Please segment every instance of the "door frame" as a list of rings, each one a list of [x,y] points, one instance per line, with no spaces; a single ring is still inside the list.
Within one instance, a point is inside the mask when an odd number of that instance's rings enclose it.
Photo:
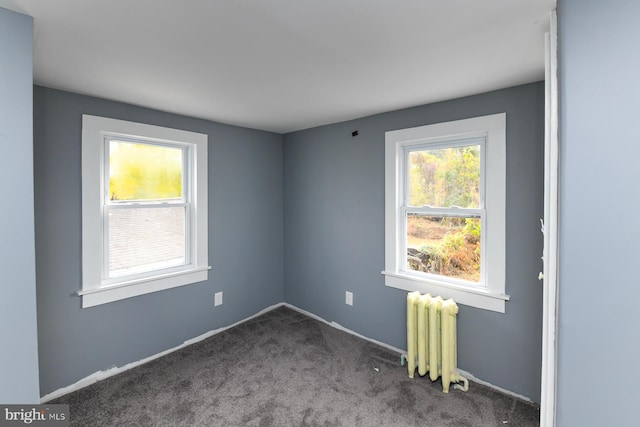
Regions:
[[[541,427],[553,427],[556,423],[557,355],[558,309],[558,165],[559,144],[558,137],[558,87],[557,64],[557,15],[555,10],[550,13],[550,30],[545,36],[545,117],[544,214],[543,231],[544,237],[543,260],[543,322],[540,423]]]

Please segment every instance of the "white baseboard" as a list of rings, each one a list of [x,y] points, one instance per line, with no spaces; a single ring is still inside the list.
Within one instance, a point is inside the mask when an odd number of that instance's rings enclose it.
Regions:
[[[342,326],[335,322],[330,322],[314,314],[287,303],[284,303],[283,305],[326,324],[350,334],[389,349],[399,354],[399,364],[400,362],[400,355],[404,354],[408,351],[391,346],[387,344],[365,336]],[[500,392],[530,403],[535,404],[530,398],[513,392],[479,379],[472,374],[461,369],[458,369],[459,373],[471,381],[478,383]]]
[[[517,398],[521,400],[535,405],[535,403],[529,398],[523,395],[521,395],[511,391],[495,385],[482,380],[476,377],[472,374],[462,369],[458,368],[459,373],[471,381],[480,384],[504,394]]]
[[[279,303],[266,308],[253,315],[227,326],[212,330],[191,339],[185,341],[180,345],[137,361],[118,367],[115,366],[106,370],[97,371],[82,379],[68,386],[56,390],[40,398],[40,402],[44,403],[78,390],[105,379],[149,362],[203,340],[226,330],[246,321],[254,318],[285,304]]]
[[[398,363],[400,363],[400,355],[405,354],[406,351],[365,336],[342,326],[335,322],[330,322],[314,314],[287,303],[282,302],[266,308],[253,315],[227,326],[212,330],[191,339],[185,341],[180,345],[137,361],[118,367],[115,366],[109,369],[98,371],[68,386],[56,390],[40,398],[41,403],[45,403],[52,400],[78,390],[105,379],[144,364],[203,340],[277,308],[284,306],[324,323],[330,326],[398,353]],[[463,370],[459,369],[460,374],[472,381],[486,386],[500,392],[528,402],[533,403],[531,399],[481,380],[477,378],[472,374]]]
[[[391,350],[400,354],[406,353],[406,350],[402,350],[390,345],[376,340],[362,335],[341,325],[334,321],[330,322],[312,313],[287,303],[283,303],[283,305],[289,308],[299,312],[307,316],[324,323],[335,328],[343,331],[355,336]]]

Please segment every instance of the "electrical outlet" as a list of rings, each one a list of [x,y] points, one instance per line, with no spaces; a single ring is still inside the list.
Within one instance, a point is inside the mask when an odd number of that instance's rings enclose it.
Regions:
[[[348,305],[353,306],[353,293],[348,291],[346,291],[346,296],[345,303]]]
[[[214,296],[214,306],[217,306],[222,305],[223,301],[223,292],[216,292]]]

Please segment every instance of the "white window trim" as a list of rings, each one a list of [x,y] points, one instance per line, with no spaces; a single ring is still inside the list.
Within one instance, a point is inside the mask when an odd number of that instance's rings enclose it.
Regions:
[[[427,292],[447,298],[453,298],[459,303],[488,310],[505,313],[505,302],[510,298],[505,293],[506,251],[506,113],[491,115],[386,132],[385,137],[385,271],[385,285],[403,290]],[[470,286],[439,280],[437,276],[412,274],[402,270],[406,254],[401,254],[403,225],[402,216],[402,201],[404,173],[404,157],[405,147],[475,137],[486,137],[485,150],[485,194],[486,224],[483,230],[485,237],[485,247],[483,247],[483,269],[482,286]]]
[[[144,294],[203,281],[208,279],[208,208],[207,135],[181,130],[88,115],[83,115],[82,144],[82,248],[83,257],[82,290],[77,293],[82,297],[82,307],[86,308]],[[196,196],[190,220],[190,264],[180,271],[173,271],[137,279],[125,278],[121,281],[107,280],[103,278],[104,245],[103,238],[103,209],[104,143],[105,136],[118,136],[140,140],[173,142],[184,145],[189,145],[193,153],[193,191]]]

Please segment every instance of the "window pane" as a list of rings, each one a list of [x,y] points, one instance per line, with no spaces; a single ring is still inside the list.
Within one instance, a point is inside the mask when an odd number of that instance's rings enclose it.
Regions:
[[[113,201],[118,200],[124,201],[141,200],[158,200],[181,199],[183,192],[183,152],[182,148],[114,140],[109,140],[109,199]]]
[[[414,206],[422,206],[445,207],[457,206],[463,208],[480,208],[480,145],[469,145],[428,150],[413,151],[409,152],[409,181],[408,185],[409,205]]]
[[[444,217],[407,214],[407,263],[409,270],[419,271],[480,283],[480,271],[481,249],[480,244],[481,222],[480,218]]]
[[[166,268],[182,265],[186,264],[185,247],[185,206],[163,208],[147,208],[113,209],[109,210],[109,244],[108,277],[117,277]]]

